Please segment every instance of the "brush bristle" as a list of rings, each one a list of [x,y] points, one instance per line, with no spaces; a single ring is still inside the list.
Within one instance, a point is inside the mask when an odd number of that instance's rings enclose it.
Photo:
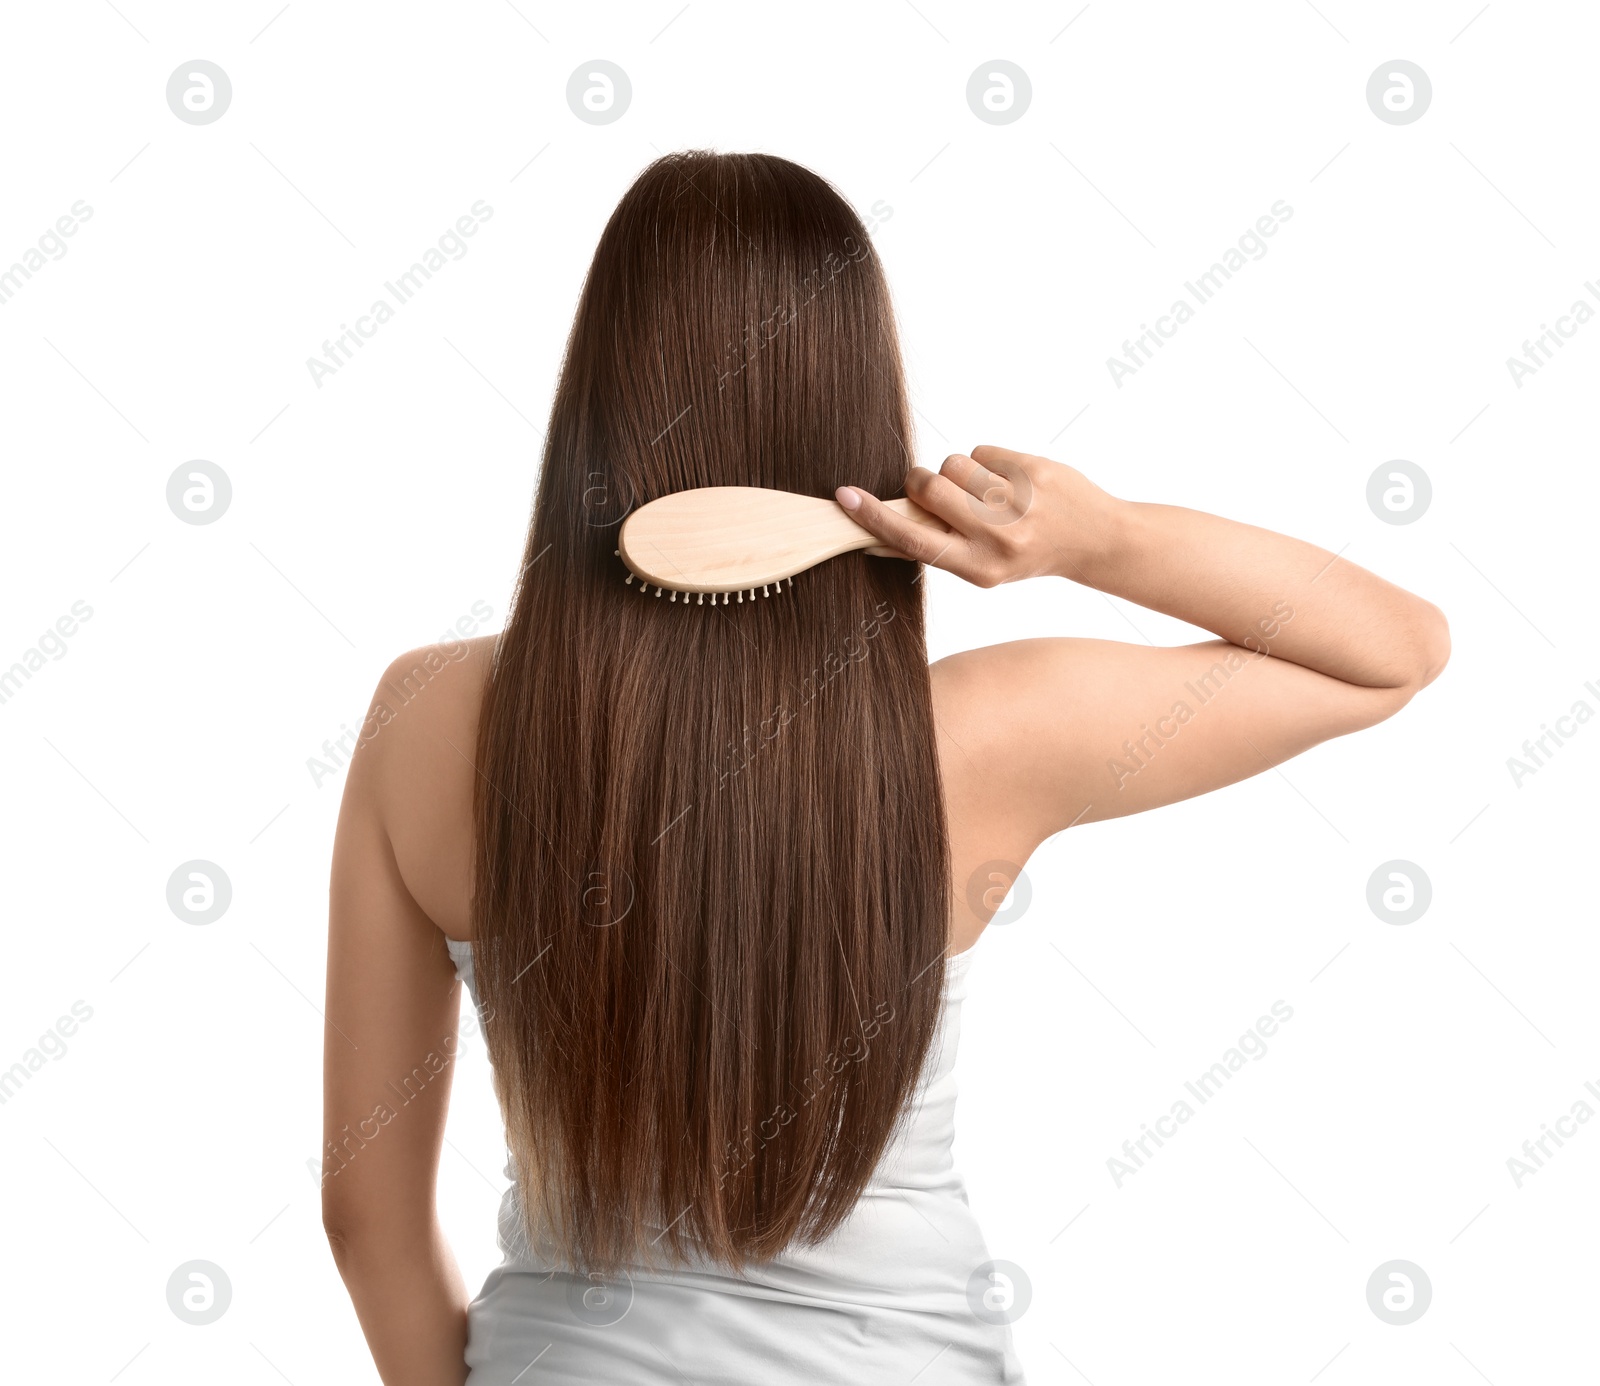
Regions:
[[[757,596],[757,589],[752,587],[747,589],[735,589],[737,595],[733,592],[710,593],[710,606],[731,604],[736,600],[740,605],[748,601],[754,603]],[[694,605],[706,606],[706,592],[693,593],[665,588],[657,584],[655,594],[658,599],[665,593],[670,602],[676,603],[681,598],[684,605],[690,605],[692,595]],[[637,591],[642,595],[647,594],[651,585],[649,580],[640,578],[629,569],[624,579],[624,585],[633,586],[637,580]],[[760,587],[760,597],[767,598],[785,591],[785,579],[781,578],[775,582],[764,584]],[[792,575],[787,578],[788,588],[793,589],[794,579]],[[614,550],[614,556],[621,557],[620,550]]]

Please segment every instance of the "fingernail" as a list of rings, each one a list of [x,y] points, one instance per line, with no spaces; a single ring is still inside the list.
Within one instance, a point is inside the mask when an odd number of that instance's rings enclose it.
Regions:
[[[836,488],[836,500],[846,511],[855,511],[860,507],[861,501],[859,494],[852,488],[845,486]]]

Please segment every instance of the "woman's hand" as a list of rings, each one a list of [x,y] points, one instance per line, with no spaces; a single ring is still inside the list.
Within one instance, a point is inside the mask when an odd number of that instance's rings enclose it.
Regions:
[[[937,473],[915,466],[906,479],[906,496],[949,527],[949,534],[903,519],[866,491],[844,485],[837,490],[836,499],[858,524],[884,541],[867,552],[919,561],[945,569],[985,589],[1029,577],[1053,575],[1084,581],[1113,541],[1118,502],[1073,468],[1046,458],[986,445],[947,458]]]

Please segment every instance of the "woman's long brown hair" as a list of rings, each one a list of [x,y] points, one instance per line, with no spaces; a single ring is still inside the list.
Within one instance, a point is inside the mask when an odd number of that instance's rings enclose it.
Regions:
[[[911,461],[909,411],[892,309],[882,270],[859,217],[817,174],[773,155],[690,152],[659,158],[628,189],[603,232],[581,295],[554,402],[521,575],[484,698],[475,817],[474,964],[529,1235],[589,1272],[710,1257],[737,1267],[829,1235],[849,1213],[891,1143],[937,1028],[949,914],[948,845],[934,736],[919,569],[907,561],[850,553],[798,575],[791,591],[711,608],[641,594],[614,553],[624,515],[661,494],[710,485],[755,485],[829,498],[841,483],[899,496]]]

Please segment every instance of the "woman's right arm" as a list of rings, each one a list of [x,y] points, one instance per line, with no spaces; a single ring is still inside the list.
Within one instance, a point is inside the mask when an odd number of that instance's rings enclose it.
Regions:
[[[1064,464],[991,446],[949,458],[939,473],[913,469],[907,496],[945,521],[953,533],[939,536],[903,520],[859,490],[851,516],[895,550],[988,587],[1030,576],[1062,576],[1212,631],[1219,639],[1186,646],[1155,647],[1089,639],[1032,639],[965,652],[938,665],[945,705],[961,722],[965,754],[1008,787],[996,810],[1008,817],[1017,836],[1037,842],[1069,826],[1147,810],[1247,778],[1322,742],[1392,716],[1442,671],[1449,654],[1448,626],[1438,607],[1316,546],[1256,527],[1180,507],[1119,501]]]

